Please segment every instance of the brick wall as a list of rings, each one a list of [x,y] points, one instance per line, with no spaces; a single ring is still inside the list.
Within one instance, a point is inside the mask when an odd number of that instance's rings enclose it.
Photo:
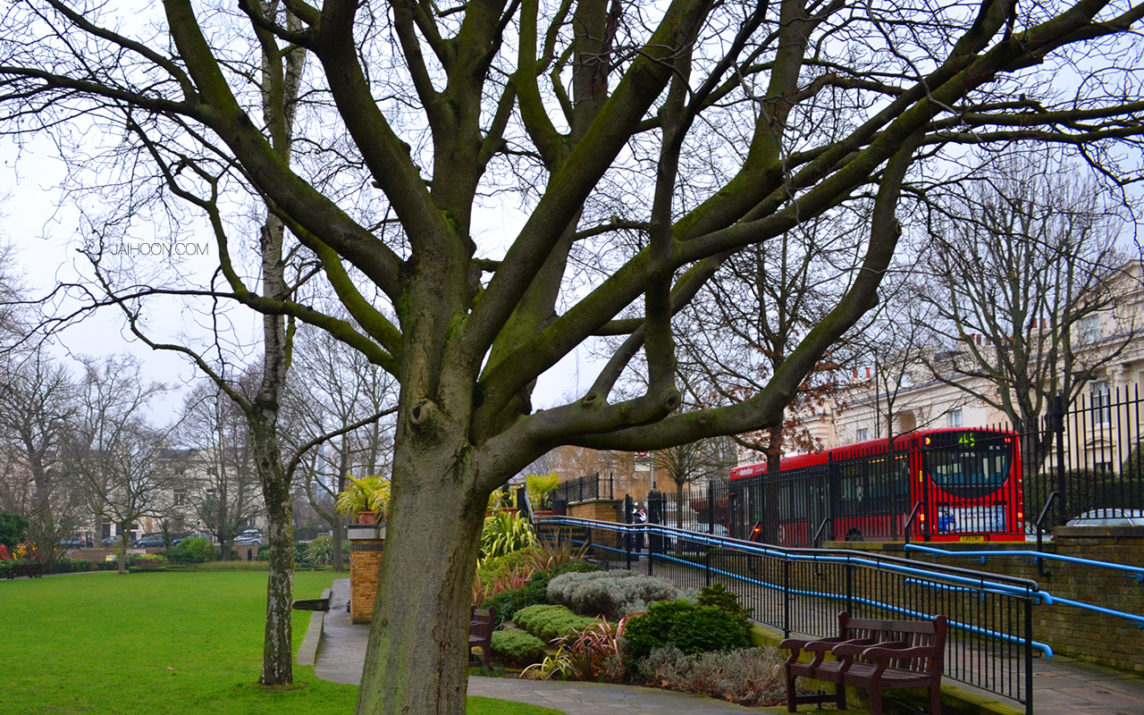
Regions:
[[[623,522],[623,501],[616,499],[604,499],[570,503],[567,507],[568,516],[579,518],[603,521]]]
[[[384,540],[356,540],[351,543],[350,565],[351,583],[351,619],[353,623],[370,623],[377,590],[379,569]]]
[[[1035,561],[1018,556],[987,558],[984,564],[971,557],[926,557],[915,552],[911,558],[921,561],[931,561],[1034,580],[1050,595],[1144,616],[1144,583],[1122,571],[1051,560],[1044,560],[1045,575],[1039,575]],[[1038,605],[1034,607],[1034,639],[1048,644],[1057,653],[1100,664],[1144,674],[1144,630],[1124,618],[1097,613],[1066,605]],[[1045,552],[1144,568],[1144,527],[1061,527],[1055,531],[1055,541],[1045,544]],[[932,544],[941,548],[982,550],[982,545]],[[1000,548],[1035,550],[1035,543],[992,546]]]

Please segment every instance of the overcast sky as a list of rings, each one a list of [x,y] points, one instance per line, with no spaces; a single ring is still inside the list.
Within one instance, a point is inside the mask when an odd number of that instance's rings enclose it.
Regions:
[[[90,267],[78,250],[83,244],[78,212],[67,206],[59,206],[65,169],[48,142],[40,139],[19,150],[9,141],[0,141],[0,238],[13,246],[13,273],[21,279],[29,297],[39,297],[50,293],[59,283],[90,279]],[[133,339],[119,310],[107,308],[66,329],[54,342],[50,352],[59,359],[74,363],[74,356],[128,353],[140,360],[144,380],[164,383],[174,389],[152,405],[151,419],[158,424],[170,422],[181,405],[183,389],[199,375],[185,359],[170,353],[157,353]],[[533,402],[536,408],[555,406],[585,388],[591,381],[586,350],[580,349],[581,370],[576,369],[576,355],[569,356],[541,379]],[[168,307],[149,311],[153,316],[147,326],[155,338],[169,339],[210,334],[197,320],[198,314],[182,309],[172,301]],[[522,215],[509,206],[481,210],[476,214],[483,247],[498,236],[511,238],[523,221]],[[205,285],[217,265],[217,251],[209,237],[194,240],[184,252],[198,253],[205,242],[207,255],[183,255],[178,265]],[[144,273],[172,257],[143,244],[149,237],[166,246],[163,236],[147,237],[136,231],[131,258]],[[229,312],[236,330],[245,340],[256,341],[260,333],[259,317],[250,310],[240,309]]]

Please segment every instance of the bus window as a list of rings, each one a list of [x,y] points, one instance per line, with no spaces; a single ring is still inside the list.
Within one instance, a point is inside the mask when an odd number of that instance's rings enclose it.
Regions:
[[[958,443],[951,439],[943,440],[944,444],[928,446],[923,455],[924,468],[933,480],[934,484],[952,496],[963,498],[981,498],[992,493],[1005,483],[1009,476],[1012,454],[1012,445],[999,440],[989,440],[979,437],[973,441]]]

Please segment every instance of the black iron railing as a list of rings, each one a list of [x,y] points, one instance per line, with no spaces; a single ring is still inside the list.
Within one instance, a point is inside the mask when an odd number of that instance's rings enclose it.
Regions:
[[[906,619],[946,615],[951,627],[946,656],[945,676],[1023,703],[1028,713],[1033,712],[1032,661],[1035,649],[1051,654],[1050,648],[1032,641],[1032,607],[1043,595],[1034,581],[847,550],[783,549],[691,530],[654,525],[641,526],[558,517],[538,522],[542,538],[569,540],[587,547],[588,554],[611,568],[646,569],[646,573],[666,577],[687,590],[718,582],[735,591],[756,621],[788,634],[828,637],[836,627],[837,612],[845,610],[858,617]]]
[[[554,499],[564,504],[600,499],[613,499],[613,477],[602,477],[598,472],[560,483],[554,493]]]

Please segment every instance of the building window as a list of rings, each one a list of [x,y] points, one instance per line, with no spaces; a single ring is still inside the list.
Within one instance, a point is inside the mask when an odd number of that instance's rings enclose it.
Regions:
[[[948,427],[959,427],[963,426],[963,416],[961,408],[949,411],[948,416]]]
[[[1077,325],[1077,340],[1082,344],[1090,344],[1099,340],[1101,336],[1101,332],[1100,319],[1099,315],[1087,315],[1080,319]]]
[[[1106,381],[1097,381],[1092,383],[1090,390],[1092,412],[1094,425],[1105,426],[1109,425],[1111,421],[1111,401],[1109,385]]]
[[[870,440],[869,432],[869,428],[859,428],[856,432],[856,442],[862,442]]]

